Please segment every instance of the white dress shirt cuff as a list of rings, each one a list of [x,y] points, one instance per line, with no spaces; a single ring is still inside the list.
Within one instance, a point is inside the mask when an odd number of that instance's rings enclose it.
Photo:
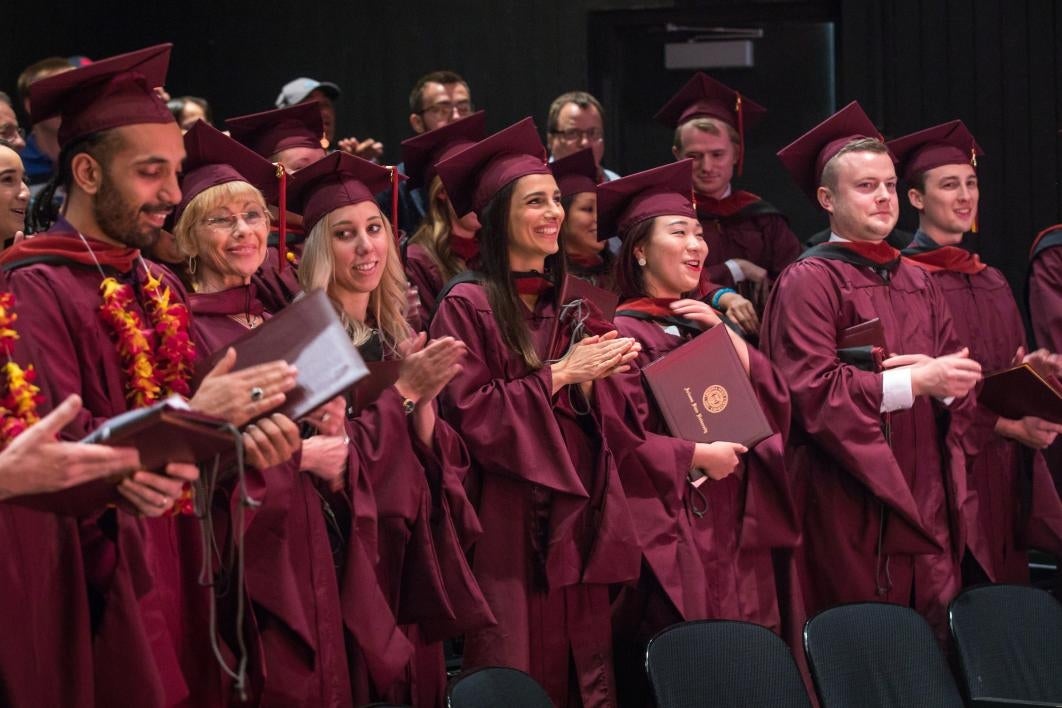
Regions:
[[[741,268],[734,259],[727,259],[725,264],[731,274],[732,278],[735,283],[739,283],[745,280],[746,278]]]
[[[880,412],[885,413],[912,408],[914,401],[911,376],[911,371],[905,367],[896,369],[890,369],[883,372],[883,395]]]

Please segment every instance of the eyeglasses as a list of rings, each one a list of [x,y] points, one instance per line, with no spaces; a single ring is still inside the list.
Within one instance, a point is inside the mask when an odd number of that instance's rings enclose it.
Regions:
[[[430,114],[437,118],[445,118],[455,114],[459,117],[463,117],[471,114],[474,109],[473,104],[468,99],[454,103],[447,101],[442,101],[422,109],[419,113],[422,115],[426,114]]]
[[[553,135],[558,136],[564,141],[570,143],[576,143],[581,142],[584,138],[587,142],[596,143],[603,140],[603,131],[597,128],[592,128],[585,130],[573,128],[561,131],[557,130],[548,131]]]
[[[12,142],[19,138],[24,139],[26,134],[24,129],[13,123],[8,123],[0,126],[0,139]]]
[[[262,211],[248,211],[224,216],[210,217],[204,218],[203,223],[208,227],[217,231],[234,231],[241,219],[249,228],[254,228],[264,223],[265,217]]]

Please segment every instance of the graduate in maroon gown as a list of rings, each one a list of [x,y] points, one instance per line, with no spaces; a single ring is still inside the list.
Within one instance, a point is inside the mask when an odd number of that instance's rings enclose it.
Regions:
[[[485,112],[481,111],[402,141],[403,161],[409,189],[422,188],[427,196],[427,208],[422,223],[409,239],[404,254],[405,271],[410,283],[416,290],[420,305],[419,322],[426,331],[436,308],[438,295],[452,278],[476,265],[479,248],[476,236],[480,224],[474,211],[459,217],[454,211],[445,189],[436,174],[434,164],[485,137]]]
[[[453,429],[436,417],[434,398],[459,370],[465,346],[449,336],[426,342],[426,334],[416,334],[406,319],[406,282],[391,226],[372,197],[390,183],[391,170],[343,153],[335,153],[301,171],[292,182],[292,202],[303,215],[308,231],[299,277],[306,292],[325,289],[365,359],[375,362],[401,361],[375,401],[357,400],[351,418],[351,436],[375,502],[376,570],[379,583],[413,650],[389,683],[372,674],[371,698],[428,707],[445,705],[446,674],[441,640],[496,623],[463,555],[482,530],[462,487],[469,463],[463,444]],[[354,683],[363,682],[362,657],[353,657]],[[357,587],[343,587],[351,603],[364,602]],[[356,638],[373,627],[347,626]]]
[[[282,172],[287,180],[300,169],[320,159],[326,154],[324,132],[320,109],[317,102],[311,101],[283,108],[229,118],[225,123],[233,138],[275,164],[280,178]],[[306,233],[300,215],[287,212],[286,205],[279,203],[286,194],[279,192],[271,202],[276,225],[270,236],[270,248],[265,261],[254,279],[260,297],[269,312],[277,312],[292,301],[299,293],[297,270]]]
[[[1027,279],[1026,293],[1028,310],[1036,345],[1056,353],[1062,351],[1062,247],[1062,225],[1056,225],[1043,230],[1036,238],[1030,252],[1030,264]],[[1062,441],[1056,441],[1044,453],[1057,488],[1062,490]]]
[[[49,231],[6,251],[2,263],[21,312],[22,335],[29,356],[44,375],[39,381],[53,402],[77,392],[85,406],[63,434],[78,440],[108,418],[171,394],[190,395],[188,380],[194,361],[182,288],[164,269],[141,258],[139,248],[151,245],[180,195],[176,175],[184,155],[179,128],[153,88],[163,84],[171,46],[163,45],[102,61],[33,84],[35,117],[62,116],[60,165],[56,183],[68,193],[63,216]],[[98,704],[217,705],[228,700],[226,682],[211,650],[209,631],[210,590],[199,583],[202,535],[197,519],[187,516],[158,516],[172,508],[197,473],[194,467],[170,465],[163,474],[139,472],[119,484],[94,484],[71,500],[67,511],[81,516],[79,531],[93,625],[94,693]],[[206,379],[190,401],[191,408],[241,424],[279,404],[295,378],[282,363]],[[129,503],[148,519],[126,513]],[[248,395],[256,385],[264,391],[260,398]],[[232,365],[231,356],[215,373]]]
[[[786,458],[803,495],[803,575],[809,615],[838,603],[878,600],[911,606],[925,616],[942,640],[947,635],[945,609],[960,587],[960,567],[968,533],[966,478],[961,440],[973,400],[965,397],[981,378],[981,369],[957,339],[946,301],[927,272],[901,259],[899,252],[882,242],[897,221],[896,175],[891,156],[858,104],[851,104],[782,150],[778,155],[803,189],[830,215],[832,240],[810,250],[782,273],[770,297],[764,317],[763,348],[790,387],[794,418]],[[837,352],[846,329],[879,318],[885,345],[885,371],[857,366]]]
[[[50,494],[115,475],[124,475],[140,467],[137,450],[57,441],[57,433],[75,418],[81,407],[80,399],[74,394],[41,419],[37,413],[40,391],[30,379],[38,372],[31,365],[23,369],[27,359],[19,344],[13,295],[0,294],[0,345],[7,360],[0,386],[4,402],[3,420],[0,429],[0,529],[0,623],[6,636],[0,646],[0,702],[7,706],[92,705],[94,692],[90,620],[77,523],[73,517],[48,512]],[[19,502],[28,495],[35,495],[31,509]],[[62,667],[63,681],[55,681],[55,667]]]
[[[783,269],[800,255],[801,246],[783,214],[759,196],[732,186],[735,171],[741,176],[745,153],[745,131],[761,119],[766,112],[764,108],[738,92],[698,71],[658,112],[655,119],[675,130],[672,150],[676,160],[692,158],[696,205],[709,251],[702,277],[701,295],[713,290],[712,299],[749,332],[755,332],[771,285]],[[739,300],[736,307],[717,286],[735,290],[755,306],[754,316]]]
[[[247,486],[258,505],[240,515],[240,495],[231,494],[232,508],[219,508],[217,526],[228,530],[243,517],[247,592],[253,603],[256,657],[254,702],[263,706],[353,706],[347,668],[338,582],[324,513],[343,498],[330,499],[332,491],[342,489],[352,453],[344,430],[341,398],[312,416],[317,433],[300,442],[292,459],[268,467],[263,459],[252,457]],[[271,316],[257,298],[252,278],[266,257],[269,226],[267,201],[277,195],[274,165],[202,121],[185,133],[186,160],[175,230],[178,247],[189,259],[194,291],[188,301],[194,316],[192,333],[201,357],[209,357]],[[284,421],[287,429],[296,429],[292,421]]]
[[[699,619],[728,619],[755,622],[781,634],[782,628],[772,555],[774,547],[795,545],[798,536],[784,467],[782,434],[788,430],[790,412],[787,388],[765,357],[728,328],[732,340],[755,385],[761,403],[777,433],[748,450],[737,442],[695,443],[671,437],[656,404],[648,399],[639,375],[625,375],[631,385],[629,396],[636,420],[629,423],[632,429],[645,426],[644,444],[624,446],[635,453],[620,456],[618,464],[643,551],[646,568],[637,587],[623,588],[614,606],[614,634],[621,705],[640,706],[649,704],[648,686],[642,667],[647,641],[660,630],[677,622]],[[640,341],[639,367],[647,365],[711,327],[722,326],[719,315],[703,302],[685,297],[697,290],[707,249],[692,201],[691,166],[685,160],[598,186],[602,233],[619,233],[624,243],[617,257],[617,281],[624,296],[614,321],[619,332]]]
[[[899,168],[909,188],[906,196],[919,215],[919,228],[903,255],[931,273],[949,306],[958,338],[987,372],[1002,370],[1022,361],[1027,341],[1019,309],[1004,275],[960,246],[964,234],[976,224],[979,196],[976,162],[982,151],[962,122],[955,120],[889,141],[888,145],[899,162]],[[982,572],[967,572],[967,582],[983,582],[985,577],[994,582],[1028,583],[1029,573],[1027,547],[1036,547],[1058,555],[1062,550],[1062,505],[1040,452],[1054,441],[1062,426],[1032,416],[1010,421],[978,405],[976,424],[970,427],[966,445],[969,493],[976,501],[977,534],[971,533],[971,550]],[[1044,352],[1027,356],[1045,359]],[[1031,508],[1023,509],[1024,500],[1031,502]]]
[[[602,289],[612,290],[614,257],[606,241],[597,239],[597,195],[596,191],[598,168],[592,148],[585,148],[550,162],[550,168],[561,191],[565,217],[562,227],[562,240],[564,244],[568,273],[584,279]]]
[[[638,352],[635,343],[590,322],[584,323],[594,335],[574,342],[566,327],[559,326],[552,279],[563,279],[565,270],[558,237],[564,216],[559,191],[530,117],[435,165],[457,213],[476,210],[482,225],[480,233],[482,281],[456,284],[439,304],[431,329],[432,336],[455,336],[469,348],[460,372],[443,392],[443,414],[461,433],[473,461],[468,482],[484,531],[473,552],[473,568],[499,624],[466,635],[464,666],[506,665],[526,671],[541,683],[557,706],[603,706],[617,703],[611,655],[609,585],[636,579],[640,554],[606,430],[622,412],[625,398],[610,374],[623,371]]]

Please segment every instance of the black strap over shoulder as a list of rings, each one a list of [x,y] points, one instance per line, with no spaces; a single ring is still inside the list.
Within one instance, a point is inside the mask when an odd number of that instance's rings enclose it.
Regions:
[[[436,311],[438,306],[453,288],[464,283],[482,283],[485,277],[482,273],[472,270],[467,270],[459,273],[446,283],[440,291],[436,299]]]
[[[828,242],[818,244],[804,251],[796,260],[801,261],[813,258],[818,258],[826,260],[836,260],[856,266],[869,268],[887,282],[891,279],[892,273],[899,264],[899,257],[894,263],[882,264],[867,258],[850,249],[835,243]]]
[[[624,316],[639,320],[656,322],[674,326],[695,336],[703,331],[700,326],[688,319],[676,316],[660,317],[636,310],[627,310],[621,309],[616,311],[615,316]],[[718,313],[722,323],[744,339],[748,339],[748,335],[743,328],[723,313]]]
[[[1030,256],[1030,261],[1035,260],[1040,253],[1050,248],[1062,245],[1062,229],[1058,229],[1053,231],[1049,232],[1039,239],[1034,248]]]
[[[42,254],[11,261],[0,265],[0,271],[8,273],[21,268],[38,264],[59,265],[89,269],[95,269],[96,266],[83,263],[74,260],[57,254]]]

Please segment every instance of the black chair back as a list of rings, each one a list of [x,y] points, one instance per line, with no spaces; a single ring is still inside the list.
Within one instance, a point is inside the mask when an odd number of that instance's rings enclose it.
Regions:
[[[810,704],[803,681],[789,648],[778,636],[762,626],[744,622],[704,620],[678,624],[661,631],[647,644],[646,667],[659,708],[692,708],[708,705],[721,708],[754,708],[758,707],[809,708]]]
[[[1031,587],[1011,585],[987,585],[967,589],[953,601],[949,609],[949,619],[959,658],[965,691],[971,699],[988,697],[1030,701],[1062,702],[1062,605],[1046,591]]]
[[[531,676],[517,669],[506,667],[483,667],[460,674],[451,681],[447,694],[448,708],[553,708],[553,704],[545,691]]]
[[[920,615],[907,607],[878,603],[860,603],[839,606],[824,611],[807,621],[804,632],[805,649],[822,708],[848,708],[854,706],[872,706],[876,708],[906,708],[912,706],[932,706],[936,708],[962,708],[963,702],[945,659],[929,626]]]

